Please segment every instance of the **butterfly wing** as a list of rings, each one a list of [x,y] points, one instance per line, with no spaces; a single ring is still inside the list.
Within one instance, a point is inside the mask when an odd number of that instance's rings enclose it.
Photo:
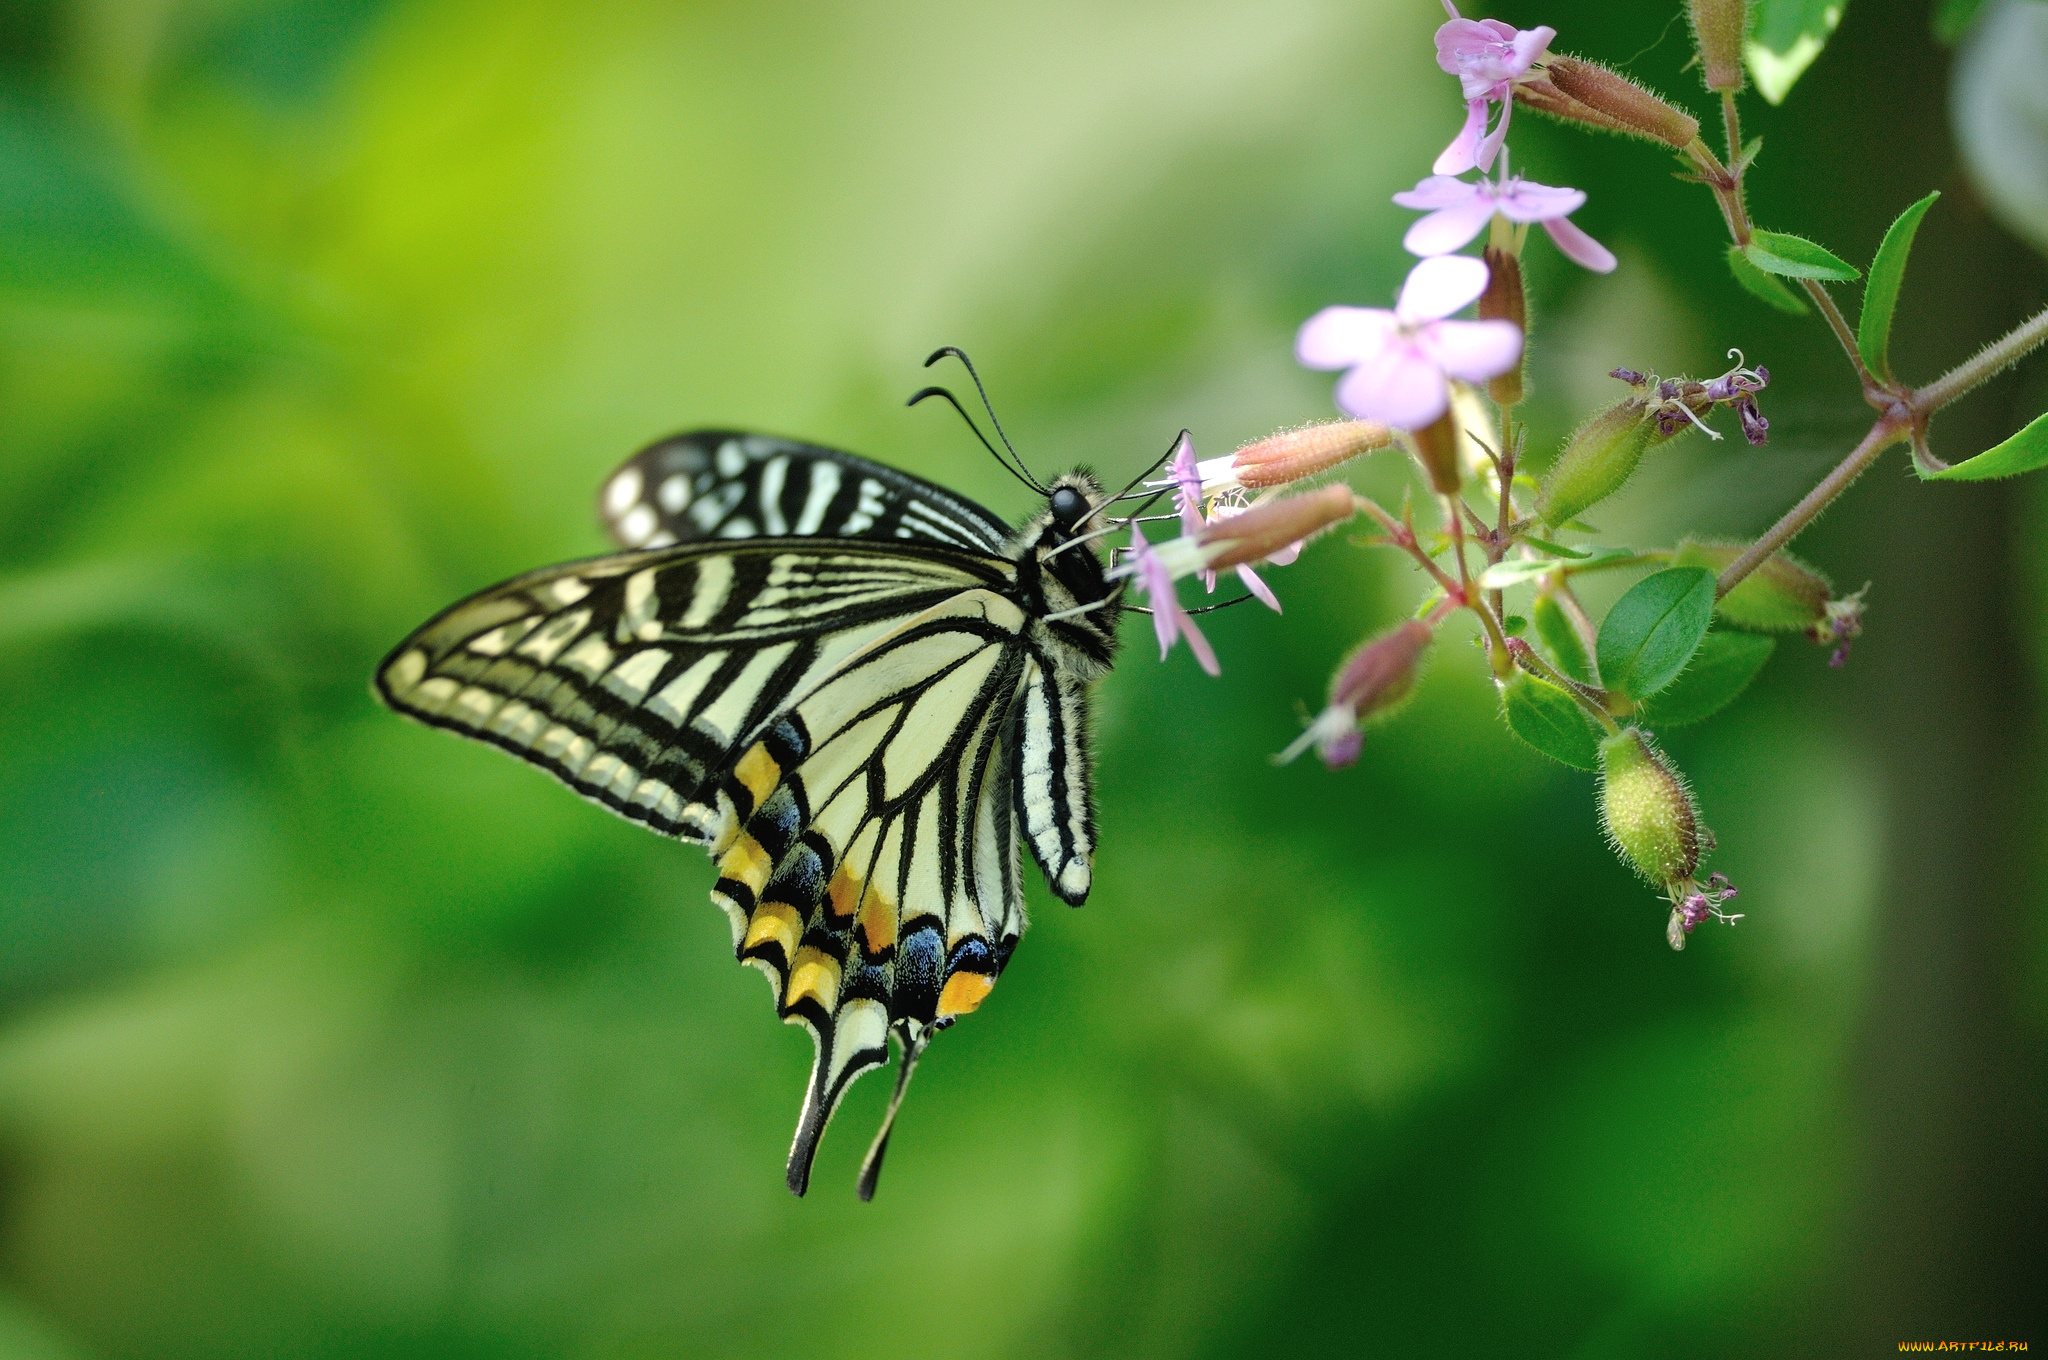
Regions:
[[[933,543],[998,556],[1011,532],[999,518],[971,501],[921,479],[843,451],[747,432],[706,429],[673,436],[638,452],[605,480],[599,495],[600,516],[612,538],[629,549],[708,539],[768,536],[811,536]]]
[[[905,1076],[929,1036],[985,998],[1023,927],[1017,828],[1020,721],[1048,663],[1027,640],[1025,612],[1001,591],[1015,569],[1007,561],[919,545],[760,538],[746,543],[697,543],[601,558],[529,573],[453,606],[402,643],[378,670],[378,694],[398,712],[507,749],[621,815],[713,849],[721,875],[712,896],[730,917],[737,955],[769,976],[781,1016],[810,1030],[817,1050],[789,1166],[790,1187],[802,1194],[819,1138],[850,1081],[886,1059],[890,1033],[905,1047]]]

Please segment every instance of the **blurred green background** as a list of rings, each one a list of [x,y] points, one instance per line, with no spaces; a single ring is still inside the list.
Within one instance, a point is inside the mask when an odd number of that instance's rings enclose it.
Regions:
[[[602,474],[648,439],[699,423],[734,423],[860,449],[1018,514],[1028,502],[944,411],[901,407],[936,344],[968,346],[1033,464],[1133,473],[1186,424],[1205,453],[1330,412],[1328,379],[1291,363],[1293,328],[1325,302],[1385,303],[1405,271],[1392,193],[1420,177],[1461,116],[1424,0],[677,5],[461,0],[8,0],[0,31],[0,1356],[1187,1356],[1332,1353],[1590,1357],[1881,1354],[1902,1338],[2020,1338],[2040,1343],[2043,1194],[2042,484],[1918,487],[1896,454],[1799,545],[1848,587],[1873,578],[1871,628],[1844,672],[1789,644],[1741,706],[1668,744],[1696,782],[1747,918],[1671,954],[1661,905],[1600,844],[1590,782],[1511,743],[1463,632],[1351,772],[1269,765],[1345,647],[1411,609],[1422,586],[1401,562],[1333,539],[1274,577],[1288,610],[1215,616],[1222,680],[1153,659],[1141,620],[1100,696],[1101,857],[1090,904],[1069,912],[1033,886],[1036,923],[993,999],[925,1061],[874,1205],[851,1192],[888,1080],[854,1088],[801,1202],[781,1177],[811,1046],[732,959],[704,855],[618,822],[508,759],[378,711],[366,683],[383,651],[440,605],[521,569],[602,549],[592,502]],[[1731,344],[1772,368],[1767,449],[1685,440],[1597,518],[1622,543],[1758,530],[1852,444],[1867,416],[1821,326],[1771,315],[1731,286],[1711,205],[1654,150],[1518,116],[1516,167],[1592,193],[1578,220],[1624,260],[1598,279],[1531,244],[1538,440],[1612,395],[1611,366],[1717,373]],[[1924,6],[1863,0],[1783,109],[1752,108],[1755,215],[1866,261],[1895,211],[1938,186],[1903,302],[1895,362],[1924,381],[2041,303],[2043,263],[1990,221],[1960,170]],[[1497,10],[1705,108],[1672,7],[1563,1]],[[2048,404],[2048,369],[2033,363],[1936,423],[1941,453],[1973,454]],[[1357,481],[1397,496],[1403,470],[1384,457]]]

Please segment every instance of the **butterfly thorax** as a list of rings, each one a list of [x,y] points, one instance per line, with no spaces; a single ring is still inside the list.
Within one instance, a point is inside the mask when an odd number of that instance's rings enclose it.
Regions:
[[[1084,683],[1098,678],[1112,663],[1121,604],[1115,587],[1108,581],[1098,539],[1088,537],[1104,527],[1098,512],[1107,498],[1100,484],[1086,471],[1078,470],[1054,480],[1046,509],[1022,525],[1005,550],[1016,566],[1018,601],[1031,619],[1033,638]]]

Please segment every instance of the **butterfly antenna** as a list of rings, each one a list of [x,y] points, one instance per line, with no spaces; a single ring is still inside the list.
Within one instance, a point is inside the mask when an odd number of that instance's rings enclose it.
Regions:
[[[909,398],[906,405],[913,406],[930,397],[939,397],[951,404],[979,441],[1005,470],[1017,477],[1035,491],[1044,494],[1046,490],[1010,461],[986,437],[973,419],[950,390],[942,387],[932,386],[920,390]]]
[[[1184,428],[1176,436],[1165,453],[1105,503],[1119,502],[1173,457],[1184,441],[1191,439],[1191,432]],[[1165,488],[1146,500],[1148,506],[1172,488]]]
[[[858,1198],[864,1202],[872,1200],[893,1126],[914,1068],[934,1032],[928,1028],[922,1037],[915,1040],[899,1035],[902,1053],[897,1081],[883,1122],[861,1166],[857,1186]]]
[[[1049,494],[1049,490],[1030,475],[1018,453],[1002,428],[985,388],[971,360],[964,350],[956,346],[943,346],[931,354],[924,363],[927,369],[944,357],[955,357],[968,371],[999,438],[1014,460],[1018,471],[1026,483],[1043,494]]]

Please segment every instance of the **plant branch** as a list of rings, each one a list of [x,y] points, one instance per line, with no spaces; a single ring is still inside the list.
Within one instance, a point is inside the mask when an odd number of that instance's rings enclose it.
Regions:
[[[1869,401],[1881,410],[1886,409],[1895,399],[1870,373],[1864,363],[1854,333],[1835,302],[1819,280],[1801,278],[1800,283],[1826,319],[1855,371]]]
[[[1412,530],[1368,497],[1357,496],[1357,505],[1379,524],[1387,535],[1388,541],[1410,554],[1432,577],[1450,600],[1463,604],[1463,590],[1459,583],[1448,576],[1419,545]]]
[[[2048,340],[2048,311],[2042,311],[1937,380],[1909,394],[1906,404],[1916,416],[1924,418],[1968,392]]]
[[[1724,596],[1806,526],[1865,471],[1885,448],[1907,437],[1907,421],[1888,416],[1875,423],[1859,445],[1847,457],[1761,537],[1723,571],[1717,581],[1717,597]]]
[[[1571,695],[1587,714],[1599,722],[1610,736],[1619,734],[1620,728],[1604,704],[1605,692],[1582,684],[1558,672],[1537,654],[1534,648],[1518,640],[1519,644],[1509,643],[1509,651],[1517,665]]]

